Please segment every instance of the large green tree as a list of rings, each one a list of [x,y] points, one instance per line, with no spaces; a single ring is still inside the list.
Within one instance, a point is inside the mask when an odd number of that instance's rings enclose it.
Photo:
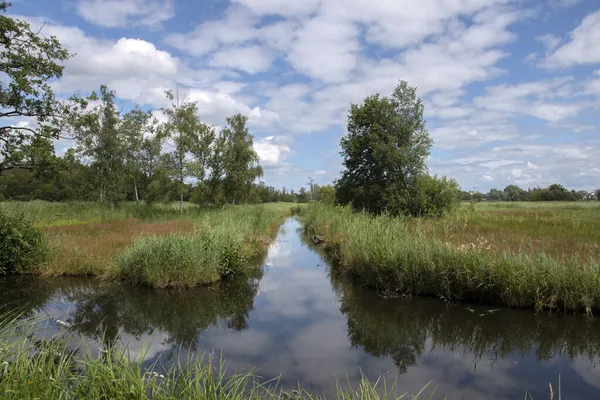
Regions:
[[[3,76],[0,87],[0,173],[13,169],[27,169],[47,167],[54,162],[52,140],[59,138],[63,121],[63,116],[73,110],[74,104],[67,107],[56,99],[48,80],[62,77],[63,63],[71,56],[55,37],[44,37],[38,32],[33,31],[27,22],[0,14],[0,72]],[[11,3],[2,0],[0,4],[0,12],[6,12]]]
[[[169,157],[163,159],[169,167],[176,183],[176,189],[180,202],[180,211],[183,211],[183,200],[190,188],[185,181],[189,178],[195,178],[201,185],[204,180],[207,166],[210,155],[211,144],[215,136],[214,129],[201,122],[198,113],[197,103],[191,102],[185,102],[180,105],[171,92],[167,92],[167,96],[172,102],[172,106],[162,109],[168,120],[162,126],[162,134],[170,139],[172,144],[172,151]]]
[[[133,187],[136,204],[139,203],[139,185],[143,171],[143,164],[146,147],[145,146],[146,137],[154,135],[153,129],[151,113],[147,111],[143,111],[138,105],[124,115],[120,126],[121,134],[125,151],[125,164],[126,172]]]
[[[506,200],[509,201],[524,201],[527,199],[528,195],[527,191],[526,191],[522,189],[518,186],[513,184],[514,185],[509,185],[505,187],[504,191],[506,194]]]
[[[257,154],[253,147],[253,138],[246,126],[248,118],[241,114],[237,114],[227,119],[227,126],[221,131],[222,143],[218,144],[224,147],[223,152],[223,172],[225,176],[224,183],[224,192],[228,202],[235,203],[233,204],[245,201],[245,197],[249,192],[252,184],[256,178],[262,176],[263,172],[262,168],[259,164],[259,159]]]
[[[451,193],[456,186],[455,182],[446,180],[431,182],[437,178],[427,176],[426,161],[432,142],[426,128],[423,116],[424,106],[414,87],[409,86],[407,82],[401,80],[390,97],[377,94],[367,97],[362,104],[352,104],[348,120],[348,135],[341,139],[341,143],[344,169],[341,177],[336,184],[337,201],[343,204],[352,204],[354,208],[376,213],[387,211],[394,215],[424,215],[433,203],[440,207],[440,201],[428,201],[426,205],[420,200],[432,195],[431,189],[451,186],[447,188]],[[443,197],[451,199],[452,195]]]
[[[126,160],[126,145],[121,128],[121,118],[115,104],[115,93],[103,85],[100,90],[100,97],[95,92],[89,97],[89,101],[98,102],[97,106],[85,113],[74,116],[71,120],[71,125],[75,133],[78,152],[95,172],[94,177],[100,200],[105,201],[115,207],[124,195],[124,184],[127,172],[125,164]]]

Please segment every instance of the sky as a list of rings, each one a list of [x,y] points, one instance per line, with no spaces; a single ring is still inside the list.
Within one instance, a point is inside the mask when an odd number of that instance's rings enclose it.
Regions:
[[[45,36],[55,35],[75,56],[67,62],[62,79],[52,83],[56,93],[89,92],[104,84],[115,91],[123,109],[137,103],[157,109],[168,104],[163,91],[180,87],[180,97],[197,102],[202,121],[218,126],[225,125],[225,118],[239,112],[247,115],[255,147],[265,172],[262,180],[269,185],[299,189],[312,177],[318,184],[328,184],[341,175],[342,164],[339,141],[345,135],[349,106],[372,94],[390,95],[399,80],[407,80],[424,100],[426,124],[434,142],[427,164],[431,173],[455,178],[464,190],[485,191],[515,183],[525,188],[560,183],[570,189],[591,190],[600,186],[600,0],[144,0],[12,0],[11,16],[27,20]],[[59,155],[72,144],[62,141],[56,144]]]

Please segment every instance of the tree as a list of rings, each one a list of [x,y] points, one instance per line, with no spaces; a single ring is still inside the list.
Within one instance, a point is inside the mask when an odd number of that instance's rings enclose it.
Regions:
[[[342,204],[351,204],[354,208],[376,213],[386,211],[394,215],[420,215],[428,208],[413,199],[423,199],[420,190],[429,184],[425,161],[429,153],[432,141],[426,129],[423,117],[424,106],[421,99],[417,97],[416,88],[409,86],[407,82],[401,81],[389,98],[378,94],[367,97],[361,105],[352,104],[348,121],[348,135],[341,140],[344,170],[336,185],[337,200]],[[421,178],[428,180],[420,183]]]
[[[600,201],[600,189],[596,189],[595,192],[595,196],[596,200]]]
[[[194,122],[195,128],[190,137],[189,143],[192,160],[189,166],[190,174],[197,179],[198,185],[197,189],[201,192],[205,192],[204,183],[206,177],[212,151],[212,146],[216,137],[216,133],[214,128],[206,124],[201,123],[199,119]]]
[[[89,97],[90,101],[99,101],[99,106],[81,115],[76,115],[71,118],[70,123],[75,133],[78,152],[89,160],[91,168],[96,171],[94,175],[99,193],[100,201],[105,200],[115,208],[123,196],[123,186],[126,173],[125,163],[126,153],[125,142],[120,131],[121,119],[115,104],[115,93],[102,84],[100,91],[100,98],[95,92]]]
[[[509,201],[523,201],[527,200],[527,192],[516,185],[507,185],[509,186],[505,187],[504,191],[506,195],[506,200]]]
[[[225,175],[224,184],[224,193],[228,202],[235,204],[244,200],[244,196],[249,192],[251,183],[263,174],[262,168],[259,164],[259,159],[257,154],[253,147],[253,138],[246,126],[248,118],[241,114],[237,114],[227,119],[227,126],[222,130],[221,135],[224,141],[223,162],[223,171]]]
[[[487,199],[491,201],[506,201],[507,199],[507,194],[505,191],[499,190],[495,188],[492,188],[487,195]]]
[[[3,76],[0,88],[0,174],[4,171],[15,169],[48,167],[54,161],[52,139],[58,139],[61,128],[62,117],[70,108],[61,106],[47,81],[62,77],[63,69],[62,62],[66,61],[70,56],[55,37],[46,38],[33,31],[27,22],[0,15],[0,72]],[[5,12],[11,4],[3,0],[0,4],[0,11]]]
[[[167,98],[172,101],[171,107],[163,108],[163,112],[168,117],[162,128],[164,136],[170,138],[174,145],[173,150],[167,164],[170,168],[172,174],[177,182],[176,191],[179,197],[180,207],[180,212],[183,212],[183,199],[189,189],[185,182],[188,177],[196,177],[202,182],[204,178],[205,168],[211,140],[207,142],[207,138],[214,137],[213,131],[200,121],[196,103],[186,102],[180,106],[179,101],[173,102],[175,96],[167,90]]]
[[[304,187],[301,187],[298,194],[297,199],[298,202],[301,203],[305,203],[309,202],[310,198],[310,195]]]
[[[336,195],[334,186],[330,185],[324,185],[326,186],[321,186],[318,188],[318,192],[317,197],[318,201],[328,205],[334,205],[335,203],[335,197]]]
[[[308,183],[310,191],[310,201],[312,202],[317,200],[319,188],[318,184],[315,183],[313,178],[311,177],[309,177],[309,183]]]
[[[136,204],[139,203],[139,196],[138,187],[140,178],[142,173],[143,149],[145,138],[145,134],[152,133],[150,124],[151,120],[151,112],[144,112],[138,105],[123,116],[122,123],[120,127],[122,137],[124,142],[125,154],[125,166],[127,174],[133,187]]]

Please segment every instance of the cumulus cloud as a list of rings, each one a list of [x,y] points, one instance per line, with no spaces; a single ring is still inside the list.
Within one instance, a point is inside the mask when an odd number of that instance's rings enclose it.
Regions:
[[[88,22],[111,28],[131,26],[146,26],[155,27],[175,16],[173,0],[77,0],[75,4],[75,9],[78,14]]]
[[[261,165],[265,168],[272,168],[280,165],[292,151],[288,144],[289,139],[282,137],[276,137],[271,136],[260,139],[254,141],[254,148],[259,157]]]
[[[550,67],[568,67],[581,64],[592,64],[600,62],[600,9],[584,18],[579,26],[578,26],[570,33],[568,41],[549,54],[547,58],[542,63],[543,66]]]

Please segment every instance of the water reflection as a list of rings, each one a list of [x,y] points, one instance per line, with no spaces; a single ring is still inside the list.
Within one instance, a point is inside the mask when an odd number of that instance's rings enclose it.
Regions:
[[[347,317],[348,335],[353,346],[359,346],[376,357],[389,355],[393,358],[400,372],[406,372],[407,368],[416,364],[416,358],[421,355],[429,348],[441,348],[454,353],[468,353],[475,363],[483,359],[489,362],[515,355],[534,355],[539,362],[549,361],[558,357],[578,358],[585,357],[595,364],[600,356],[600,331],[597,321],[585,317],[546,314],[536,315],[529,311],[454,304],[445,305],[438,300],[419,298],[409,298],[385,299],[370,290],[362,288],[340,277],[332,278],[333,285],[341,300],[341,310]]]
[[[72,326],[72,329],[92,339],[101,340],[107,345],[121,339],[122,334],[128,334],[127,342],[132,338],[150,337],[156,330],[167,336],[162,340],[163,344],[181,344],[195,348],[196,340],[201,333],[210,327],[222,327],[223,329],[242,330],[248,327],[247,319],[258,289],[260,275],[249,279],[238,279],[228,280],[208,287],[182,291],[174,290],[155,290],[123,284],[104,284],[92,279],[67,279],[53,280],[35,279],[17,280],[5,279],[0,286],[0,302],[12,304],[6,298],[22,298],[21,311],[30,316],[37,310],[46,312],[53,320],[60,319]]]
[[[447,396],[454,399],[488,398],[499,399],[522,398],[526,388],[539,398],[548,398],[548,382],[556,382],[560,374],[565,398],[600,398],[600,374],[596,365],[600,352],[600,329],[597,321],[580,317],[544,314],[536,316],[532,312],[506,309],[490,312],[490,307],[445,304],[431,298],[385,299],[330,272],[323,259],[300,235],[298,222],[292,219],[287,222],[269,251],[263,272],[249,279],[228,280],[212,286],[190,290],[153,290],[121,284],[102,283],[93,279],[41,279],[14,277],[0,280],[0,303],[7,308],[19,308],[28,315],[53,321],[59,318],[71,324],[74,331],[106,344],[121,340],[137,353],[146,343],[146,363],[152,364],[158,356],[165,361],[182,347],[201,353],[221,350],[231,371],[258,367],[262,376],[267,379],[280,376],[283,386],[296,387],[299,381],[308,389],[330,394],[335,387],[335,378],[356,383],[363,373],[372,380],[382,375],[397,380],[401,390],[416,392],[432,380],[438,387],[435,398]],[[63,329],[50,323],[52,330]]]

